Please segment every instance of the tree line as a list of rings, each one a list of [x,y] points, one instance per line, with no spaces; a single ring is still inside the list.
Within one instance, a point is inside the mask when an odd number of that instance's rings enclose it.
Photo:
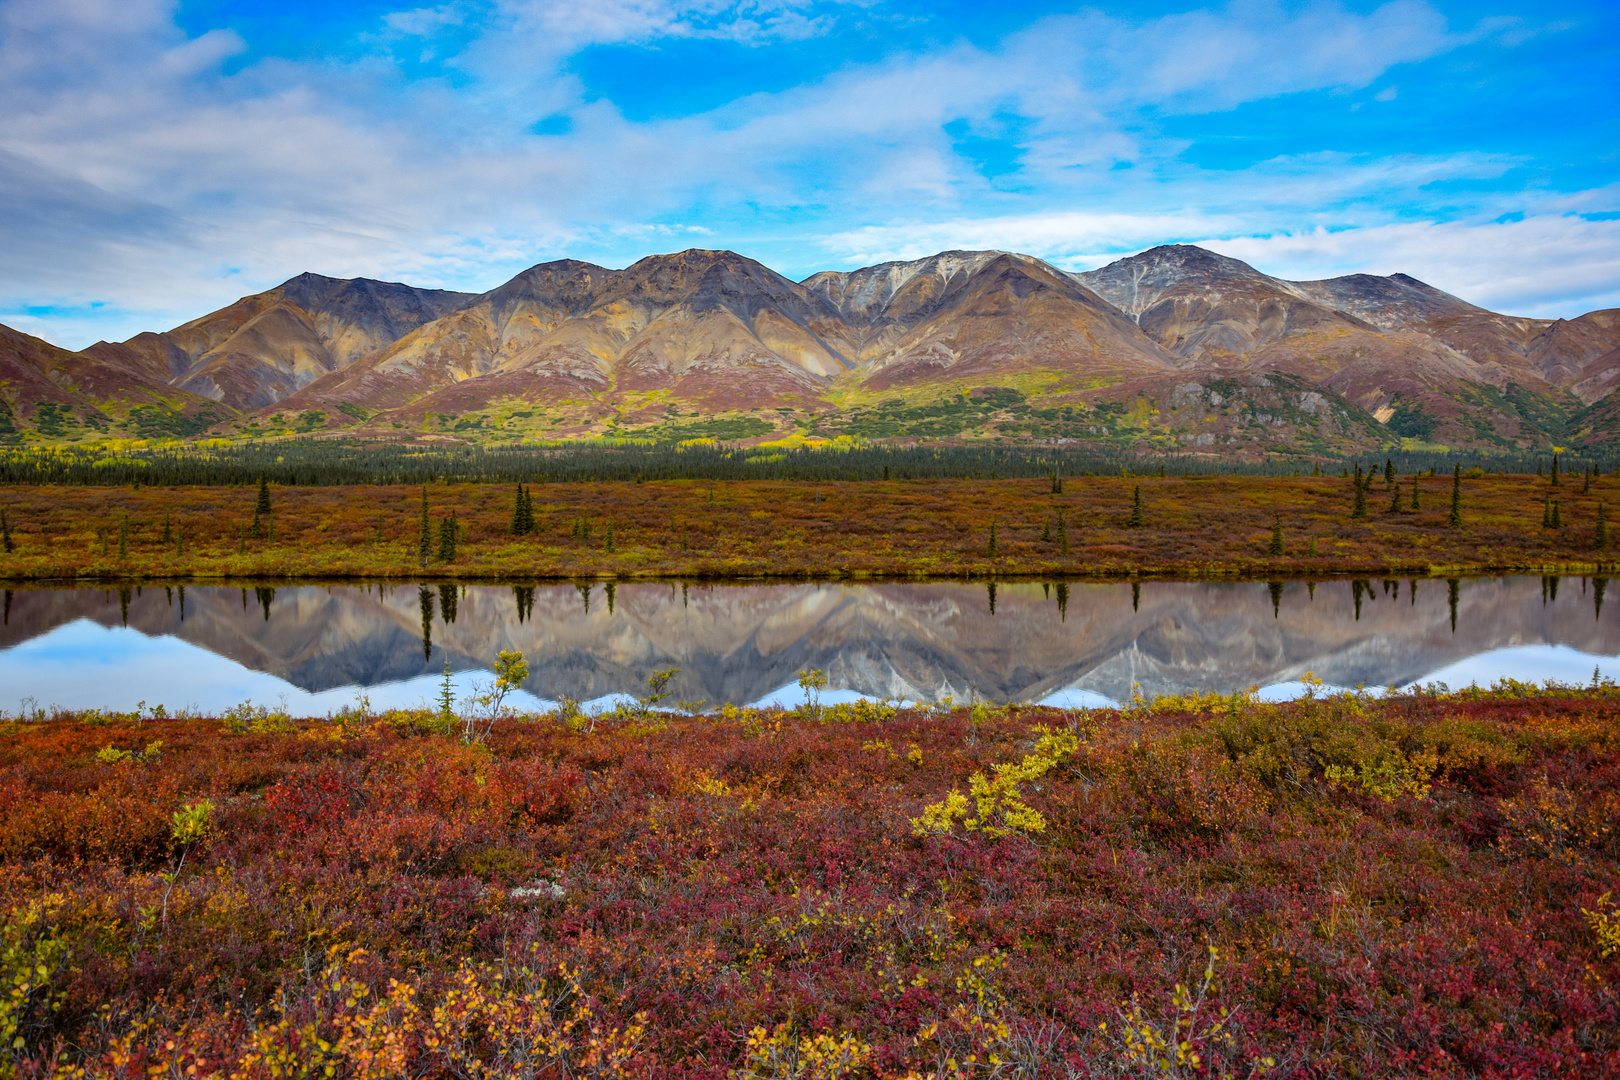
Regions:
[[[0,484],[120,486],[203,486],[254,485],[262,476],[281,486],[323,486],[485,482],[510,483],[669,480],[795,480],[823,482],[922,479],[1027,479],[1083,475],[1349,475],[1362,464],[1355,458],[1281,456],[1244,461],[1099,447],[938,444],[905,446],[879,444],[848,449],[743,447],[726,445],[608,444],[487,447],[472,445],[434,448],[353,440],[310,439],[236,444],[228,447],[172,447],[112,452],[90,448],[17,448],[0,451]],[[1543,472],[1551,457],[1529,454],[1464,456],[1398,452],[1389,458],[1402,474],[1451,470],[1460,459],[1462,467],[1513,473]],[[1564,469],[1614,468],[1607,460],[1572,461],[1565,457]]]

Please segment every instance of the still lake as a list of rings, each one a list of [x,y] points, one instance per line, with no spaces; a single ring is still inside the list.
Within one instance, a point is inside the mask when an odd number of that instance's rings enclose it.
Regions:
[[[1606,578],[1504,578],[1283,582],[746,584],[382,585],[168,586],[6,589],[0,639],[0,708],[134,709],[138,703],[211,713],[241,702],[285,703],[295,715],[319,715],[351,705],[363,689],[373,707],[414,706],[433,699],[447,658],[459,694],[486,680],[494,656],[504,648],[525,652],[532,672],[519,705],[538,708],[562,697],[604,704],[641,691],[654,668],[681,668],[672,701],[743,704],[798,701],[797,675],[810,667],[827,672],[829,702],[859,695],[917,700],[954,696],[1095,706],[1129,698],[1136,684],[1145,695],[1260,686],[1269,697],[1293,696],[1307,671],[1338,687],[1489,684],[1501,677],[1587,683],[1594,672],[1620,677],[1620,598],[1605,608]]]

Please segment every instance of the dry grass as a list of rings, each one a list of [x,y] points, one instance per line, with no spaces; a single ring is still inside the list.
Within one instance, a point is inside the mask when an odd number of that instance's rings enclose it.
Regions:
[[[1451,478],[1422,478],[1420,513],[1409,510],[1412,478],[1400,478],[1401,512],[1389,512],[1390,494],[1380,478],[1368,496],[1368,520],[1351,521],[1352,483],[1344,478],[1068,478],[1060,495],[1044,480],[845,482],[667,482],[534,485],[535,535],[510,535],[515,488],[509,485],[432,485],[428,489],[436,554],[439,518],[454,510],[463,528],[457,557],[447,564],[431,558],[432,573],[453,578],[616,578],[1107,576],[1265,576],[1382,573],[1414,575],[1520,571],[1602,572],[1613,557],[1593,548],[1599,500],[1620,505],[1620,479],[1567,477],[1559,488],[1540,477],[1498,475],[1463,480],[1463,529],[1447,529]],[[0,494],[16,550],[0,558],[0,579],[274,578],[409,577],[422,572],[418,555],[419,487],[272,488],[274,537],[252,538],[253,488],[13,488]],[[1544,499],[1559,498],[1563,528],[1543,528]],[[1145,526],[1127,528],[1133,490],[1140,485]],[[1281,520],[1287,554],[1267,556],[1272,525]],[[126,514],[131,528],[127,558],[118,554],[118,530]],[[1067,556],[1056,539],[1060,513],[1068,535]],[[588,540],[573,534],[581,519],[589,523]],[[988,553],[991,524],[996,528],[996,554]]]

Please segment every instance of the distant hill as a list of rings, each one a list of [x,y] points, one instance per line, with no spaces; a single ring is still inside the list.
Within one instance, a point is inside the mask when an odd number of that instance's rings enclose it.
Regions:
[[[1620,310],[1597,311],[1573,320],[1534,320],[1491,313],[1403,274],[1290,282],[1192,245],[1157,247],[1087,273],[1069,273],[1027,255],[959,251],[793,281],[736,252],[699,250],[652,256],[618,271],[572,260],[543,263],[480,295],[305,274],[172,330],[70,353],[6,330],[0,372],[8,415],[0,439],[54,441],[98,429],[135,431],[124,418],[137,396],[174,414],[174,432],[255,435],[342,430],[375,437],[447,437],[500,441],[592,435],[759,440],[986,438],[1019,441],[1087,441],[1217,455],[1354,452],[1394,445],[1500,450],[1602,446],[1620,433]]]

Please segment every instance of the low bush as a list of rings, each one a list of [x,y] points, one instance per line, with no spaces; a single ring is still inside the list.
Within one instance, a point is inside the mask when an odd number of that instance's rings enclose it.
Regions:
[[[1408,1077],[1620,1076],[1620,691],[1503,687],[1454,695],[1336,696],[1265,705],[1245,696],[1178,698],[1088,714],[1037,708],[810,704],[796,712],[728,708],[716,714],[496,715],[469,730],[434,723],[434,714],[351,711],[336,721],[300,721],[255,709],[213,719],[97,715],[8,724],[0,751],[0,1076],[371,1077]]]

